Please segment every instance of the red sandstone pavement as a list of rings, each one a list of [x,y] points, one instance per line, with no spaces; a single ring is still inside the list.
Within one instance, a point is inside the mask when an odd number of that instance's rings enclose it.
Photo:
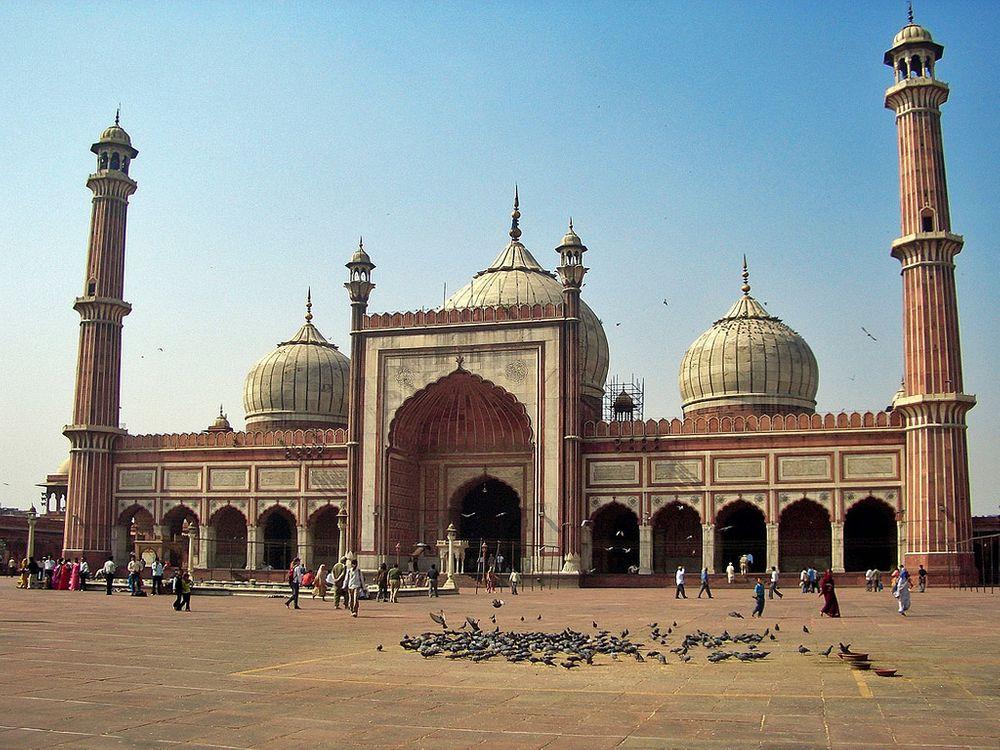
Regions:
[[[674,601],[671,592],[659,590],[569,590],[526,592],[496,611],[501,627],[592,630],[592,618],[605,627],[646,635],[646,622],[679,623],[675,632],[762,629],[780,622],[780,638],[772,656],[758,662],[709,664],[700,648],[691,664],[597,660],[599,666],[572,670],[493,662],[480,663],[422,658],[396,645],[401,635],[435,628],[426,613],[439,607],[456,620],[467,613],[485,620],[493,611],[485,594],[401,601],[397,606],[366,603],[357,621],[323,603],[305,601],[301,612],[288,612],[277,599],[195,596],[191,613],[173,613],[167,597],[140,599],[96,593],[19,591],[5,578],[0,583],[0,748],[323,748],[345,744],[361,748],[622,748],[997,748],[1000,744],[1000,647],[997,636],[1000,595],[934,589],[915,595],[911,617],[899,617],[889,594],[841,591],[842,620],[819,619],[817,597],[789,591],[784,600],[768,602],[762,624],[726,617],[729,610],[751,611],[749,592],[723,591],[713,600]],[[868,650],[878,665],[899,667],[902,677],[889,679],[852,671],[838,659],[797,653],[800,642],[816,651],[840,640]]]

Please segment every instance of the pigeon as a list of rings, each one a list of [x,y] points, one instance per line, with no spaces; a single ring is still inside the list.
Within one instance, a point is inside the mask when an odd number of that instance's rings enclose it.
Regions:
[[[740,619],[745,619],[743,615],[740,612],[736,611],[731,611],[728,616]]]
[[[811,652],[809,651],[811,650],[801,644],[798,648],[799,653],[803,654]]]
[[[769,638],[771,641],[775,641],[776,639],[776,638],[772,633],[771,635],[770,633]]]
[[[766,628],[762,635],[766,636],[769,635],[770,629],[771,628]]]
[[[810,632],[807,626],[803,625],[802,629],[804,633],[808,634]]]
[[[780,628],[778,624],[775,624],[774,627],[775,632],[780,632]]]
[[[567,669],[572,669],[580,666],[578,663],[571,661],[563,661],[560,665]]]
[[[821,653],[824,657],[828,657],[832,651],[833,647],[832,643],[827,649],[818,653]]]
[[[383,646],[382,644],[378,644],[376,648],[376,651],[381,652],[383,652]]]
[[[440,625],[445,628],[447,628],[447,624],[442,610],[441,614],[430,613],[430,618],[436,623]]]
[[[497,620],[495,615],[491,615],[489,619],[490,619],[492,623],[496,624]]]
[[[690,662],[692,658],[691,656],[686,654],[682,654],[680,658],[685,662]]]
[[[675,621],[672,622],[672,627],[677,627],[677,622]]]
[[[535,618],[539,621],[541,621],[543,619],[541,614],[538,614],[537,618]]]
[[[598,624],[596,621],[592,621],[592,625],[594,629],[596,629],[598,628]],[[522,619],[523,621],[523,618]]]
[[[524,616],[521,616],[520,619],[521,622],[524,622],[525,620]]]
[[[472,628],[473,632],[479,632],[480,630],[478,620],[474,620],[474,619],[470,617],[466,617],[466,623]]]
[[[656,658],[659,662],[659,663],[664,665],[667,663],[666,658],[663,654],[657,654]]]
[[[673,633],[672,632],[672,627],[668,627],[667,632],[669,634]]]
[[[629,635],[629,631],[630,630],[626,629],[621,632],[621,638],[624,639]]]
[[[847,644],[846,647],[842,642],[838,642],[839,650],[840,648],[840,653],[850,653],[850,648],[851,644]]]
[[[503,606],[504,606],[505,602],[503,600],[499,599],[493,599],[491,603],[492,607],[495,608],[499,608]]]
[[[658,623],[656,622],[652,622],[654,623],[650,623],[646,626],[652,629],[657,629],[658,627]]]

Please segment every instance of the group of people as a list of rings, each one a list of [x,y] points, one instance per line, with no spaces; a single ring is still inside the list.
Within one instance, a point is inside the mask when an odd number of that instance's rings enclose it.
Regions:
[[[483,582],[487,593],[496,593],[499,583],[499,579],[497,573],[497,569],[490,567],[486,572],[483,578]],[[521,573],[516,570],[512,569],[509,574],[508,579],[509,590],[512,595],[518,595],[518,591],[521,583]],[[498,556],[501,561],[503,556]]]
[[[45,555],[40,562],[35,560],[33,556],[23,558],[19,567],[12,557],[7,568],[15,571],[19,577],[16,587],[21,589],[38,588],[57,590],[83,590],[90,573],[89,565],[85,559],[77,558],[57,558]]]
[[[327,574],[325,563],[314,573],[306,568],[299,557],[292,560],[287,576],[287,582],[291,589],[291,595],[284,600],[286,608],[300,609],[299,600],[301,588],[313,586],[312,598],[320,597],[325,602],[329,589],[333,591],[335,609],[340,609],[342,601],[353,618],[358,616],[360,600],[366,596],[366,586],[364,576],[356,558],[349,560],[343,556]],[[395,592],[389,593],[389,571],[386,569],[386,601],[395,601]],[[394,566],[395,570],[396,580],[400,580],[398,567]]]
[[[779,575],[776,567],[772,566],[769,578],[769,585],[766,590],[764,577],[758,575],[752,592],[756,604],[751,617],[762,617],[765,603],[765,591],[768,591],[768,598],[773,599],[776,594],[780,600],[783,596],[779,589]],[[824,603],[820,612],[821,616],[840,617],[840,611],[835,589],[835,582],[832,571],[828,569],[817,585],[818,594],[824,598]],[[802,592],[807,594],[807,584],[811,585],[807,576],[802,587]],[[804,576],[808,571],[803,571]],[[812,580],[815,581],[815,574]]]

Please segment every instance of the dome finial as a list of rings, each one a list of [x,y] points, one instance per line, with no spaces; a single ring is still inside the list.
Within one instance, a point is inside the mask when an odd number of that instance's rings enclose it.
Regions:
[[[512,220],[509,235],[514,242],[518,241],[521,235],[521,231],[519,227],[519,219],[521,215],[519,209],[519,197],[517,184],[515,184],[514,207],[511,216]]]
[[[219,411],[219,417],[223,417],[225,416],[223,412],[223,406],[220,402]]]
[[[573,231],[573,220],[571,215],[569,218],[569,230],[572,231]]]
[[[749,294],[751,288],[748,281],[749,276],[748,266],[746,256],[744,253],[743,258],[743,266],[742,273],[743,283],[741,287],[741,290],[745,296]]]
[[[115,126],[119,126],[120,124],[120,102],[116,110],[115,121]]]
[[[914,16],[913,11],[912,0],[908,0],[908,12],[907,14],[909,23],[912,24],[914,23]]]
[[[309,324],[313,318],[311,311],[312,306],[311,297],[311,285],[307,289],[307,298],[305,321]]]

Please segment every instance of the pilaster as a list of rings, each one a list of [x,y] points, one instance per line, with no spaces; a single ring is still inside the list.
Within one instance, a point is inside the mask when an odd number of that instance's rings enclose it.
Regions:
[[[844,563],[844,522],[834,521],[830,523],[831,529],[831,568],[834,573],[841,573],[845,572]]]
[[[779,552],[778,523],[774,523],[768,522],[766,526],[766,572],[772,567],[778,567]]]
[[[647,575],[652,573],[653,526],[647,524],[641,524],[639,527],[639,573]]]
[[[715,523],[706,523],[702,525],[702,567],[708,569],[709,574],[714,574],[716,571],[714,566],[715,556]]]

